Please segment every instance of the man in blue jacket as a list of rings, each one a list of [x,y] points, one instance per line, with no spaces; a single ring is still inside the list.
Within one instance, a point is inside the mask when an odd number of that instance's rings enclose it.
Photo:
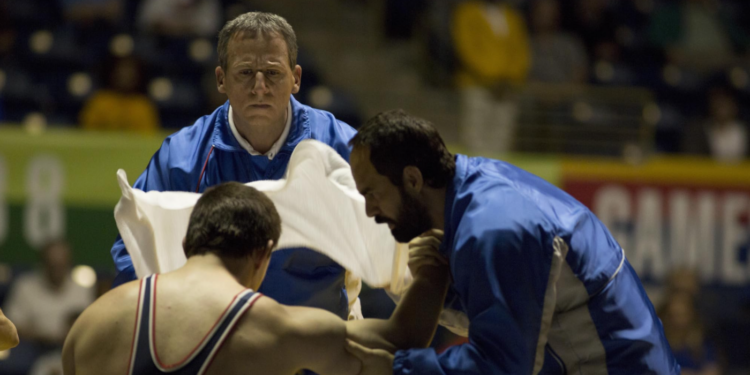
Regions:
[[[246,182],[282,178],[293,150],[302,139],[315,139],[328,144],[348,161],[350,150],[347,144],[356,131],[329,113],[300,104],[291,94],[299,92],[302,70],[296,63],[297,51],[296,36],[291,26],[282,17],[267,13],[251,12],[239,16],[226,24],[220,33],[218,46],[219,66],[215,68],[218,90],[230,99],[211,114],[200,118],[193,124],[166,138],[146,169],[135,182],[134,187],[143,190],[203,192],[207,188],[226,181]],[[284,304],[301,305],[323,308],[345,318],[349,316],[349,302],[345,287],[345,270],[331,259],[308,249],[285,249],[274,253],[261,292]],[[111,250],[118,272],[115,286],[136,278],[132,261],[122,241],[119,237]]]
[[[362,361],[375,373],[412,374],[679,374],[679,369],[664,335],[662,326],[635,272],[607,228],[583,205],[561,190],[531,174],[502,161],[450,154],[436,130],[427,121],[409,116],[402,111],[391,111],[380,114],[367,122],[352,140],[351,164],[357,188],[365,196],[367,214],[379,222],[387,223],[396,239],[405,242],[431,228],[445,231],[439,254],[448,259],[454,281],[447,301],[467,315],[469,343],[453,347],[438,356],[432,348],[397,351],[394,357],[372,349]]]

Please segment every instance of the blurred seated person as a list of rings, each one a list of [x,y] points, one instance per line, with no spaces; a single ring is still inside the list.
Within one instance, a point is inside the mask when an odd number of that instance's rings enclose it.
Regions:
[[[738,106],[736,100],[730,91],[722,88],[715,88],[709,91],[708,101],[710,118],[706,121],[690,125],[684,134],[683,143],[683,151],[690,154],[710,156],[717,161],[726,162],[738,162],[748,157],[748,131],[746,125],[738,119]]]
[[[667,282],[667,294],[681,293],[685,293],[695,298],[700,293],[700,283],[698,275],[694,269],[683,267],[674,268],[669,274]]]
[[[220,30],[222,19],[222,8],[219,0],[142,0],[137,17],[137,27],[141,32],[173,37],[184,37],[197,36],[212,37]]]
[[[744,29],[734,20],[733,15],[723,9],[720,2],[715,0],[685,0],[665,3],[654,13],[649,31],[651,42],[656,46],[666,50],[666,58],[669,63],[687,67],[699,72],[710,73],[718,69],[724,68],[736,58],[736,52],[742,52],[747,49],[750,39]]]
[[[18,333],[14,324],[3,314],[2,310],[0,310],[0,351],[6,350],[14,347],[18,345],[19,341]]]
[[[123,5],[123,0],[59,0],[64,17],[67,21],[80,26],[88,26],[101,21],[114,25],[120,21]]]
[[[461,92],[461,122],[464,144],[473,152],[493,152],[500,153],[509,151],[515,130],[517,112],[517,105],[511,94],[511,87],[525,82],[530,66],[530,49],[527,28],[524,17],[510,2],[503,0],[470,0],[458,4],[454,11],[452,23],[452,34],[459,63],[456,80]]]
[[[63,375],[62,347],[58,347],[38,357],[34,362],[27,375]],[[81,315],[82,311],[79,311],[69,314],[66,320],[67,324],[66,332],[66,336],[79,316]]]
[[[69,328],[69,318],[72,313],[83,311],[93,300],[93,291],[76,284],[71,277],[71,257],[69,245],[65,241],[57,240],[49,243],[41,249],[42,269],[20,276],[11,287],[8,298],[5,302],[4,309],[8,317],[16,324],[19,335],[23,340],[40,345],[42,349],[48,349],[61,347]]]
[[[675,357],[681,368],[683,375],[716,375],[720,373],[715,350],[712,344],[706,339],[703,327],[699,321],[694,303],[693,296],[686,292],[675,292],[668,296],[659,313],[664,327],[665,334]]]
[[[558,0],[537,0],[532,3],[530,19],[532,32],[531,38],[532,54],[532,62],[529,80],[534,81],[553,83],[585,83],[587,76],[587,59],[585,50],[580,39],[561,30],[560,25],[560,5]]]
[[[568,23],[567,28],[574,32],[582,41],[591,60],[601,60],[611,62],[617,61],[620,57],[620,47],[616,40],[616,30],[619,24],[614,11],[607,0],[577,0],[573,6],[568,7],[568,11],[573,13],[568,19]]]
[[[106,87],[94,93],[85,104],[80,114],[80,123],[83,128],[89,130],[109,130],[130,131],[142,133],[154,133],[159,127],[159,119],[156,107],[144,92],[145,83],[142,64],[137,58],[130,56],[122,58],[112,58],[105,66],[104,80],[108,83]]]

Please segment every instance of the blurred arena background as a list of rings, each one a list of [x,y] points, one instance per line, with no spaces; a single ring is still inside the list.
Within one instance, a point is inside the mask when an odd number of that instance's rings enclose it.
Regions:
[[[216,33],[225,21],[250,10],[270,11],[286,17],[297,32],[303,74],[299,101],[328,111],[355,127],[382,110],[400,108],[433,121],[454,151],[503,158],[548,180],[589,206],[613,232],[646,285],[680,362],[698,370],[689,374],[747,374],[750,369],[750,171],[747,122],[750,118],[750,1],[733,0],[215,0],[0,0],[0,304],[4,311],[22,311],[27,322],[18,321],[22,345],[0,354],[0,374],[58,374],[59,348],[69,323],[91,300],[108,289],[114,272],[109,250],[118,232],[112,214],[120,194],[114,172],[123,167],[134,180],[167,135],[189,124],[227,100],[215,90]],[[394,306],[381,291],[367,290],[362,295],[365,317],[387,317]],[[42,269],[51,281],[72,275],[76,287],[49,284],[27,285]],[[441,329],[433,345],[439,348],[461,341]],[[705,370],[716,364],[720,372]]]

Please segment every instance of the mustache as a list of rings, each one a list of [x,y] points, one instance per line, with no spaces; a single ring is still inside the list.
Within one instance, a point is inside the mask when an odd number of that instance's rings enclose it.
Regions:
[[[395,223],[394,221],[389,219],[382,216],[375,216],[374,219],[378,224],[389,223]]]

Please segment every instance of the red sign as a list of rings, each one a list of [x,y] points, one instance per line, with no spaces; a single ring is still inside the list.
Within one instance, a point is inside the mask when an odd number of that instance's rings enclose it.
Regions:
[[[750,268],[747,258],[750,241],[750,188],[711,188],[705,184],[697,185],[640,182],[635,183],[567,177],[562,180],[562,188],[590,208],[609,229],[624,249],[629,260],[641,276],[662,280],[669,270],[682,265],[696,269],[704,281],[728,284],[742,284],[750,281]]]

